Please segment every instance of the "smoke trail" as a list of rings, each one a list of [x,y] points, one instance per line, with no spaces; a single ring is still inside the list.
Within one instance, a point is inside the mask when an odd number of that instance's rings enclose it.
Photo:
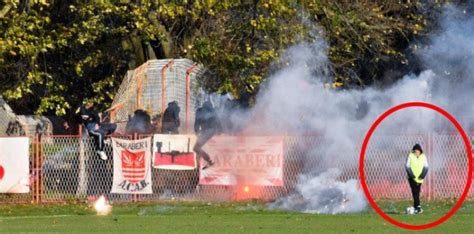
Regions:
[[[372,103],[370,96],[360,91],[352,91],[336,92],[326,88],[323,82],[327,80],[330,68],[327,56],[327,43],[320,38],[314,44],[306,43],[290,48],[285,56],[289,66],[275,74],[258,97],[256,106],[254,108],[254,115],[263,118],[252,131],[256,133],[284,133],[294,135],[303,135],[309,133],[317,133],[324,136],[323,147],[317,146],[307,151],[302,158],[304,167],[296,185],[295,192],[276,201],[269,207],[296,210],[304,212],[333,214],[343,212],[355,212],[363,210],[366,206],[364,195],[359,188],[357,180],[350,180],[345,182],[337,181],[345,166],[355,163],[357,149],[359,142],[354,141],[354,137],[364,132],[363,123],[375,109],[367,103]],[[326,171],[325,168],[334,168]]]

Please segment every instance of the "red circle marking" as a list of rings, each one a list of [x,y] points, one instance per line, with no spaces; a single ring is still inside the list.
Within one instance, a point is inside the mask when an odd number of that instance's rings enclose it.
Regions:
[[[439,107],[429,103],[419,102],[407,102],[409,103],[404,103],[391,108],[381,115],[373,124],[365,136],[360,153],[359,168],[360,179],[363,190],[370,204],[381,217],[392,224],[402,228],[414,230],[419,230],[431,228],[441,224],[451,218],[460,207],[467,196],[472,182],[472,172],[473,168],[472,163],[472,151],[467,135],[455,118],[446,111]],[[468,173],[467,180],[462,195],[453,208],[444,216],[434,222],[421,225],[413,225],[399,222],[384,213],[377,205],[371,196],[365,180],[364,169],[364,164],[366,149],[370,139],[375,130],[382,121],[391,114],[402,109],[410,107],[424,107],[435,111],[441,114],[449,120],[456,128],[461,135],[466,149],[468,160]]]
[[[4,169],[0,164],[0,180],[3,179],[4,175]]]

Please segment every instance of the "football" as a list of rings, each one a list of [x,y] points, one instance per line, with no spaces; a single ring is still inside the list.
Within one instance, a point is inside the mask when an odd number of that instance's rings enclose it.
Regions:
[[[415,208],[413,207],[407,207],[406,210],[406,214],[411,215],[415,214]]]

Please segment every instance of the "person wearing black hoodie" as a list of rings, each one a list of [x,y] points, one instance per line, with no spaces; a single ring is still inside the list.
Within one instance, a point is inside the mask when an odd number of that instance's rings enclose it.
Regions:
[[[84,105],[80,107],[76,113],[79,115],[79,119],[84,125],[89,135],[93,137],[95,141],[95,147],[98,154],[102,160],[107,160],[108,158],[104,151],[105,144],[104,140],[106,135],[112,133],[117,129],[117,125],[113,123],[107,124],[102,124],[101,119],[98,112],[94,109],[94,103],[91,101],[87,101]]]
[[[206,169],[214,164],[210,157],[202,148],[207,142],[209,140],[215,135],[221,132],[222,128],[221,123],[215,110],[210,101],[206,101],[201,108],[198,109],[196,113],[195,120],[194,129],[197,135],[197,140],[195,145],[194,150],[198,156],[207,162],[207,165],[201,169]]]
[[[180,108],[177,102],[173,101],[169,103],[168,102],[168,106],[163,114],[162,125],[162,133],[169,134],[178,134],[179,132],[180,121],[179,118]]]
[[[147,111],[140,109],[136,109],[134,113],[133,117],[129,118],[129,122],[128,120],[125,130],[126,134],[130,135],[137,134],[149,134],[153,132],[154,132],[154,128],[152,124],[151,123],[151,118]]]

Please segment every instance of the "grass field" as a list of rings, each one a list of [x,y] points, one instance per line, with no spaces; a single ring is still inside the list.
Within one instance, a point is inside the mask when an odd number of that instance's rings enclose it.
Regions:
[[[164,233],[314,233],[318,232],[327,233],[398,233],[406,231],[390,225],[369,208],[366,212],[351,214],[323,215],[307,214],[277,210],[269,210],[265,204],[252,202],[246,203],[201,203],[179,202],[160,202],[162,203],[114,204],[112,214],[105,216],[96,216],[92,208],[85,204],[49,205],[0,205],[0,232],[90,232],[102,233],[106,232],[133,233],[155,232]],[[425,213],[420,215],[412,216],[401,214],[409,202],[380,202],[380,206],[391,216],[400,221],[408,223],[425,223],[437,219],[450,209],[452,204],[448,202],[441,202],[425,204]],[[429,230],[430,233],[474,233],[474,202],[465,202],[460,210],[449,220],[440,226]]]

